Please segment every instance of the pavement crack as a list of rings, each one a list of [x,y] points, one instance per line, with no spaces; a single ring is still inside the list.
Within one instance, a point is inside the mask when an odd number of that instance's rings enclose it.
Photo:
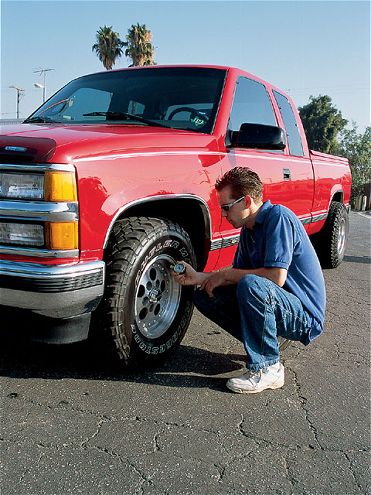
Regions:
[[[291,486],[291,495],[294,495],[295,493],[295,487],[298,483],[298,480],[294,477],[292,473],[291,474],[290,466],[285,456],[282,456],[284,469],[285,469],[286,477],[286,478],[289,482]]]
[[[153,482],[149,476],[148,476],[142,471],[134,464],[128,460],[126,460],[127,465],[132,468],[132,469],[136,475],[137,474],[140,478],[140,484],[138,488],[135,493],[137,495],[143,495],[144,491],[144,484],[153,485]]]
[[[81,443],[80,447],[82,448],[86,448],[88,443],[97,436],[100,432],[103,425],[103,424],[108,422],[106,418],[102,417],[98,422],[96,431],[88,438]]]
[[[362,487],[359,483],[355,474],[353,470],[353,465],[352,460],[351,460],[346,452],[343,452],[344,457],[346,458],[349,463],[349,469],[353,478],[354,482],[362,495],[362,492],[363,494]]]
[[[217,469],[218,473],[218,477],[217,480],[220,484],[224,482],[224,477],[229,466],[230,466],[237,461],[242,459],[246,459],[251,455],[253,451],[252,450],[248,451],[248,452],[234,456],[227,462],[223,465],[218,465],[220,464],[213,463],[213,466]]]
[[[23,481],[26,476],[31,470],[35,468],[35,465],[38,465],[43,457],[44,457],[45,453],[41,453],[35,464],[25,469],[24,471],[20,477],[18,482],[17,485],[20,485]]]
[[[336,347],[337,359],[341,360],[339,359],[341,359],[340,353],[341,355],[340,347],[339,343],[335,341],[334,340],[335,349]]]
[[[247,432],[243,429],[243,425],[245,420],[243,414],[241,414],[241,420],[238,424],[238,428],[240,433],[245,437],[254,442],[258,445],[263,445],[273,447],[275,447],[292,448],[294,446],[291,445],[273,441],[270,441]],[[296,445],[296,447],[300,448],[300,445]]]
[[[92,411],[77,407],[71,405],[68,401],[64,400],[60,400],[57,404],[52,405],[36,401],[30,398],[22,396],[18,394],[14,395],[13,393],[12,398],[16,397],[17,399],[21,400],[26,404],[30,404],[41,408],[45,408],[49,410],[53,410],[59,408],[67,409],[73,412],[83,413],[84,414],[88,414],[99,418],[103,417],[108,420],[114,420],[115,418],[110,417],[97,412]]]
[[[161,421],[153,419],[148,419],[143,417],[136,416],[135,421],[151,422],[152,423],[159,426],[173,427],[186,429],[196,431],[202,433],[211,433],[217,435],[218,435],[219,432],[215,430],[203,428],[196,428],[192,425],[190,425],[183,423],[170,422],[166,421]],[[126,418],[129,419],[131,418]]]
[[[244,416],[241,412],[241,420],[238,424],[238,426],[237,424],[239,430],[242,435],[246,436],[246,435],[242,427],[245,420],[244,417]]]
[[[293,380],[298,398],[304,412],[305,418],[314,436],[315,440],[317,444],[321,450],[325,450],[321,444],[318,438],[318,433],[316,428],[311,420],[309,416],[309,411],[307,407],[307,398],[302,395],[301,386],[299,382],[298,377],[296,371],[289,367],[286,368],[293,373]]]
[[[157,433],[154,435],[153,442],[153,452],[157,452],[161,450],[158,442],[159,433]]]
[[[95,450],[107,455],[113,458],[117,459],[123,464],[128,463],[132,468],[131,464],[126,457],[124,458],[119,454],[113,450],[111,450],[105,447],[102,447],[94,445],[95,446],[88,446],[87,445],[86,450]]]
[[[227,466],[221,466],[215,463],[213,465],[216,469],[218,473],[217,481],[220,483],[224,482],[223,481],[223,478],[225,474],[225,471]]]
[[[108,455],[119,460],[122,464],[126,464],[140,477],[141,483],[139,489],[138,487],[139,493],[143,493],[142,485],[145,483],[152,485],[153,483],[150,477],[149,477],[144,473],[127,458],[122,458],[121,455],[114,451],[103,447],[95,446],[85,448],[95,450]]]
[[[264,439],[256,437],[256,436],[249,434],[243,429],[243,425],[245,420],[244,416],[241,412],[241,420],[238,424],[238,428],[240,433],[245,437],[250,439],[257,443],[259,446],[261,442],[262,444],[272,445],[272,443]]]

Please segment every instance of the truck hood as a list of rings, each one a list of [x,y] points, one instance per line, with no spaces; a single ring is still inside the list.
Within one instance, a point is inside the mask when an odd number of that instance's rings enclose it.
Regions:
[[[138,125],[90,125],[30,124],[20,124],[0,127],[0,161],[17,161],[71,163],[77,159],[89,157],[97,157],[111,153],[147,151],[155,151],[161,149],[190,148],[190,144],[196,147],[207,147],[215,140],[214,136],[188,131]]]

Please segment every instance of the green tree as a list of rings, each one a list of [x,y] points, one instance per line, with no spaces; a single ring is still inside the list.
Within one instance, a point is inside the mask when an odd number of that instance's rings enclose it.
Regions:
[[[358,133],[357,125],[353,122],[353,128],[343,130],[339,138],[341,138],[338,149],[338,154],[347,158],[350,164],[352,175],[352,200],[357,196],[364,192],[364,186],[371,181],[371,127],[367,127],[364,133]]]
[[[347,120],[343,119],[341,112],[335,108],[329,95],[320,95],[317,97],[310,96],[310,102],[306,105],[298,108],[307,137],[309,148],[318,151],[326,153],[334,153],[338,146],[337,135],[343,130],[347,123]]]
[[[154,59],[154,46],[152,43],[152,34],[150,30],[148,30],[145,24],[141,25],[138,23],[129,28],[124,45],[126,48],[125,55],[132,60],[132,66],[138,66],[151,65],[155,64]]]
[[[122,48],[124,44],[121,40],[118,33],[113,31],[111,26],[102,26],[96,33],[96,43],[92,47],[92,51],[96,53],[102,63],[107,70],[111,70],[117,59],[121,56],[123,52]]]

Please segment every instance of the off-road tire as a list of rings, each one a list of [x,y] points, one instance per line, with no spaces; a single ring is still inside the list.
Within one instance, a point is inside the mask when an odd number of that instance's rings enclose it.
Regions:
[[[171,262],[183,260],[195,266],[196,261],[194,251],[189,236],[181,226],[165,219],[138,217],[132,217],[116,222],[113,228],[106,251],[106,277],[104,297],[97,311],[94,327],[99,330],[105,344],[122,365],[139,367],[148,366],[166,358],[181,342],[189,325],[193,310],[193,287],[183,287],[176,283],[171,276]]]
[[[345,206],[341,203],[335,201],[331,203],[328,215],[324,226],[320,232],[313,237],[313,243],[319,258],[322,268],[336,268],[342,262],[345,252],[347,236],[348,236],[349,224],[348,214]]]

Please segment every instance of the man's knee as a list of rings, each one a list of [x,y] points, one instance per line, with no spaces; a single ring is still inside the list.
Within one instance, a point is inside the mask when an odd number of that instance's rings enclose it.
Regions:
[[[266,278],[251,274],[245,276],[241,278],[237,286],[237,295],[239,302],[245,302],[260,300],[266,300],[269,295],[271,290],[271,284],[273,283]]]

